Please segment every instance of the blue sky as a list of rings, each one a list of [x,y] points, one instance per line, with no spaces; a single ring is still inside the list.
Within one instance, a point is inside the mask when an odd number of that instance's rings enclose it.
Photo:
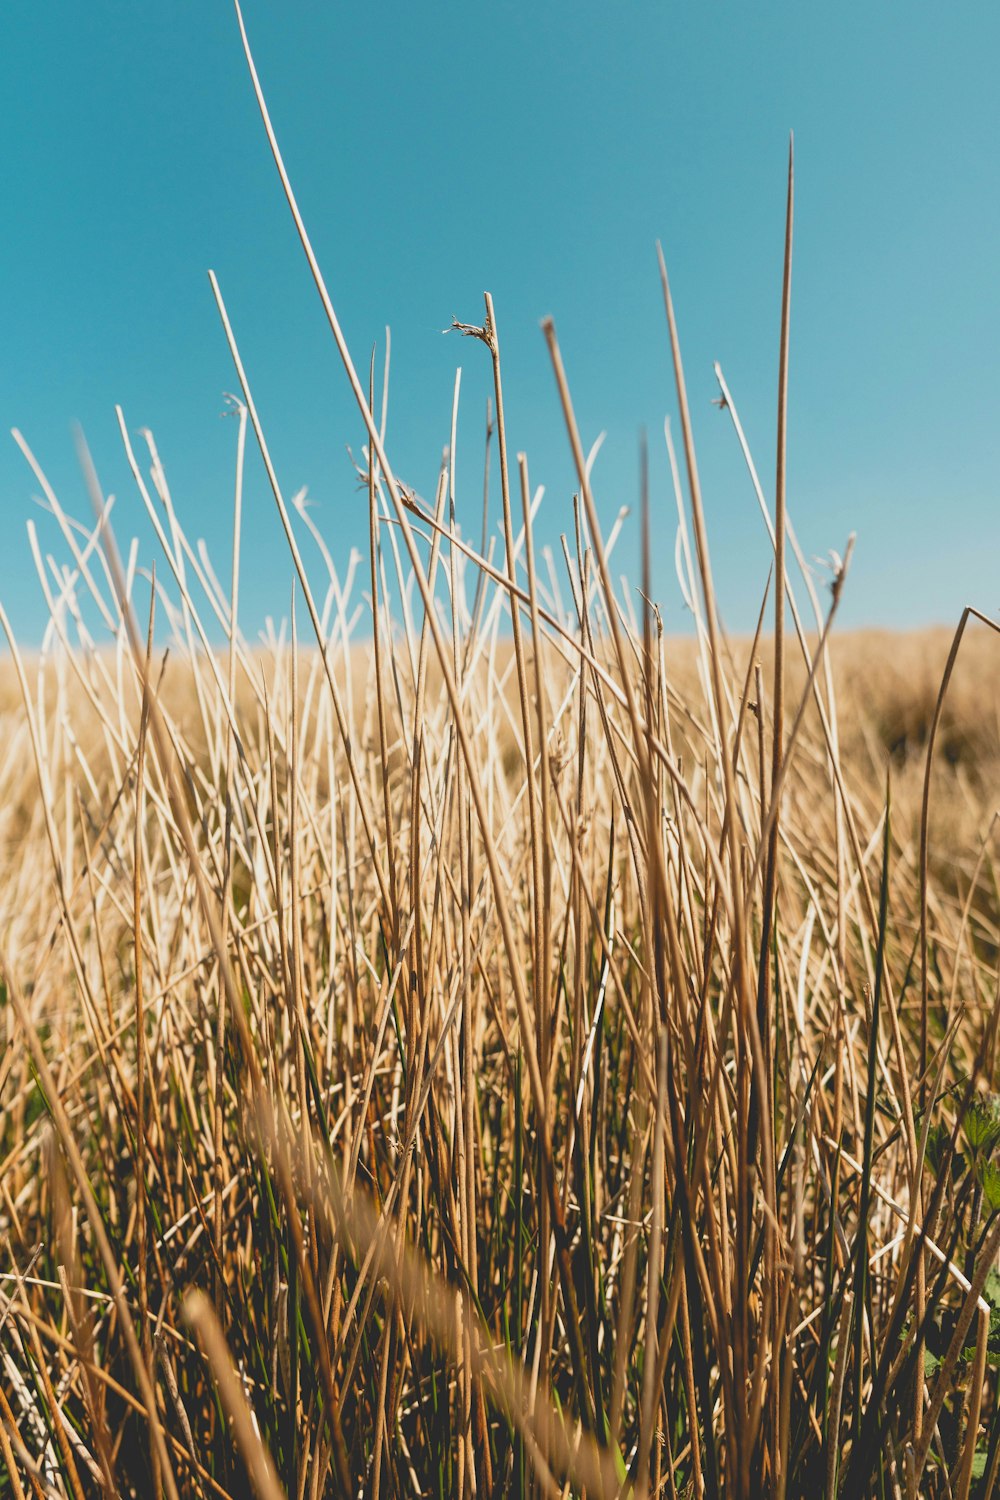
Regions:
[[[440,334],[452,317],[480,322],[484,288],[494,293],[500,330],[511,450],[527,449],[533,482],[546,484],[539,536],[552,545],[569,526],[573,473],[539,318],[554,315],[586,445],[608,431],[593,479],[603,519],[636,502],[638,429],[651,435],[655,587],[669,630],[686,628],[673,568],[675,521],[661,430],[676,409],[654,248],[663,239],[679,320],[722,613],[734,631],[752,626],[769,560],[766,539],[728,420],[714,408],[713,359],[722,361],[769,495],[772,483],[787,132],[795,128],[797,197],[790,393],[789,506],[805,551],[817,555],[859,533],[843,622],[900,626],[955,620],[967,601],[992,614],[1000,607],[1000,433],[995,400],[1000,381],[1000,119],[995,104],[1000,12],[981,4],[730,6],[644,0],[353,5],[246,0],[245,18],[278,136],[339,315],[359,367],[388,322],[394,346],[387,446],[399,475],[430,495],[449,427],[455,364],[464,367],[457,461],[459,518],[478,531],[488,358],[482,346]],[[185,529],[206,539],[221,576],[227,578],[235,426],[219,416],[235,381],[205,275],[217,271],[286,493],[308,484],[317,519],[339,561],[366,542],[366,510],[345,451],[364,438],[274,173],[245,70],[234,13],[225,0],[108,0],[40,7],[17,0],[5,10],[0,58],[4,215],[0,252],[0,498],[4,519],[0,595],[22,639],[38,639],[44,615],[24,528],[34,514],[45,546],[63,556],[54,523],[32,503],[38,487],[7,432],[21,427],[69,511],[89,515],[69,427],[81,421],[106,489],[115,491],[119,542],[140,534],[146,563],[154,557],[120,447],[113,408],[120,401],[131,429],[153,428]],[[268,615],[286,615],[292,574],[259,462],[248,465],[242,617],[251,635]],[[636,524],[617,558],[638,582]]]

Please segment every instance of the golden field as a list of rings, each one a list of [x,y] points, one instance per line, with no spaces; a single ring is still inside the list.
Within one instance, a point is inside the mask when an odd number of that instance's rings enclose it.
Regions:
[[[0,1114],[6,1427],[10,1491],[243,1494],[248,1471],[262,1494],[410,1489],[617,1493],[642,1481],[658,1493],[736,1493],[741,1479],[755,1493],[850,1477],[873,1384],[890,1353],[885,1413],[912,1424],[914,1402],[939,1403],[924,1458],[981,1469],[996,1452],[997,1407],[990,1367],[992,1303],[967,1292],[984,1236],[995,1255],[988,1155],[960,1149],[970,1108],[992,1120],[998,908],[995,818],[1000,758],[1000,641],[974,622],[961,645],[935,736],[928,823],[926,1063],[921,1049],[920,814],[930,737],[952,631],[834,634],[809,681],[816,634],[788,642],[777,864],[767,895],[766,822],[772,802],[774,652],[770,638],[719,644],[723,700],[716,702],[708,641],[611,635],[597,595],[584,626],[532,629],[530,600],[516,647],[499,585],[465,632],[444,613],[454,700],[424,626],[379,621],[379,639],[322,654],[307,643],[275,653],[130,646],[51,649],[5,663],[0,688],[3,967],[9,994]],[[936,1179],[921,1162],[953,1124],[955,1166]],[[741,1014],[734,955],[739,925],[753,1010]],[[764,901],[774,912],[766,990],[759,988]],[[855,1347],[862,1214],[867,1331]]]
[[[728,642],[720,624],[667,268],[660,267],[684,458],[674,465],[679,581],[691,614],[691,639],[664,638],[649,600],[649,504],[642,494],[643,586],[615,585],[553,322],[542,324],[576,472],[558,588],[536,557],[527,462],[506,445],[498,331],[489,294],[482,326],[455,324],[492,368],[492,500],[503,526],[480,554],[456,524],[454,419],[432,509],[399,485],[383,443],[386,398],[359,380],[288,181],[243,33],[267,140],[364,429],[370,549],[356,579],[357,628],[330,555],[311,579],[300,558],[309,516],[284,497],[216,279],[210,280],[239,384],[232,560],[225,589],[185,536],[151,437],[140,464],[119,410],[125,455],[159,545],[155,574],[123,570],[103,494],[81,444],[96,522],[69,522],[18,434],[65,544],[58,565],[38,563],[51,617],[39,652],[19,651],[8,617],[0,687],[0,1497],[49,1497],[502,1497],[987,1500],[1000,1478],[1000,887],[996,819],[1000,764],[1000,627],[980,613],[924,633],[838,633],[852,542],[822,591],[802,562],[787,513],[785,467],[793,177],[789,174],[773,513],[744,448],[775,558],[756,637]],[[238,600],[244,447],[259,448],[297,576],[294,627],[264,653],[244,637]]]

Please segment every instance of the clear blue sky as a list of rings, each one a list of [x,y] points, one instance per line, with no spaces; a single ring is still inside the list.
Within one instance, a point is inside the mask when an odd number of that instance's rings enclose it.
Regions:
[[[674,518],[661,433],[675,402],[655,260],[655,239],[665,244],[684,351],[719,591],[732,629],[752,624],[769,558],[766,540],[728,421],[714,407],[713,359],[723,362],[768,492],[773,488],[775,398],[787,135],[795,128],[797,188],[789,444],[789,506],[807,553],[822,553],[858,530],[858,551],[842,614],[846,624],[955,621],[964,603],[1000,608],[1000,282],[1000,112],[996,109],[1000,12],[984,4],[715,5],[668,0],[560,0],[368,5],[246,0],[246,22],[287,164],[357,364],[390,323],[394,342],[388,449],[402,478],[430,495],[449,424],[455,364],[464,367],[458,462],[460,518],[477,531],[488,358],[481,345],[440,335],[452,316],[480,322],[484,288],[493,291],[500,325],[511,448],[528,450],[533,482],[545,482],[542,541],[568,528],[573,475],[539,318],[554,315],[586,443],[608,429],[594,484],[603,518],[636,501],[638,428],[651,436],[656,590],[671,630],[686,625],[673,572]],[[365,507],[344,449],[364,439],[280,192],[252,96],[232,7],[224,0],[105,0],[43,7],[16,0],[5,11],[0,59],[4,218],[0,247],[0,497],[4,520],[0,594],[23,640],[37,639],[43,616],[24,528],[30,514],[61,558],[55,524],[32,504],[38,487],[6,432],[21,427],[70,511],[89,516],[69,426],[82,422],[106,489],[116,491],[119,540],[142,529],[112,410],[120,401],[131,429],[153,428],[182,519],[227,577],[235,425],[218,417],[234,379],[205,274],[217,270],[286,492],[307,484],[336,557],[366,543]],[[291,573],[259,462],[248,468],[243,618],[249,630],[287,612]],[[637,577],[635,527],[618,560]]]

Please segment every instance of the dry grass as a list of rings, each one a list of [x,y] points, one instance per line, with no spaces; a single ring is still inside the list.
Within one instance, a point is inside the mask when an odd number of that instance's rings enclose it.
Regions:
[[[381,1495],[989,1495],[999,1472],[1000,1108],[996,1038],[999,895],[995,816],[1000,754],[1000,641],[974,624],[941,699],[952,634],[829,636],[847,568],[813,610],[789,540],[788,594],[804,603],[784,641],[727,642],[719,633],[689,433],[687,499],[676,494],[695,640],[664,640],[638,594],[614,596],[554,328],[546,329],[581,486],[567,519],[560,606],[534,553],[526,463],[507,465],[496,317],[463,328],[493,362],[504,539],[486,560],[463,540],[447,457],[432,516],[399,489],[300,223],[299,230],[367,430],[373,556],[361,639],[344,635],[334,569],[315,598],[301,568],[297,636],[264,654],[242,639],[236,605],[243,439],[265,434],[213,279],[241,385],[231,600],[198,574],[158,462],[134,475],[163,524],[156,609],[172,618],[169,662],[105,527],[72,530],[44,651],[6,666],[0,684],[0,925],[6,1047],[0,1077],[0,1494]],[[271,476],[294,556],[301,528]],[[925,852],[920,815],[928,767],[931,797]]]

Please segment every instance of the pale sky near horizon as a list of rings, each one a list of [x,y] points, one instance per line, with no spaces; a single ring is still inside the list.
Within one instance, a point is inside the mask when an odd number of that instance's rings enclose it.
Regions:
[[[661,429],[677,412],[654,249],[661,238],[671,272],[722,613],[732,630],[752,628],[770,560],[766,536],[728,418],[714,406],[713,360],[722,361],[770,501],[773,489],[779,307],[788,130],[795,129],[796,197],[789,410],[789,508],[805,553],[817,556],[859,534],[842,610],[844,625],[954,623],[967,602],[994,616],[1000,609],[1000,293],[1000,112],[996,108],[1000,11],[973,3],[810,6],[783,1],[740,9],[658,0],[376,6],[246,0],[245,19],[278,136],[356,364],[393,328],[388,450],[400,477],[429,498],[448,436],[455,366],[463,367],[457,462],[459,522],[478,536],[488,356],[483,346],[441,334],[452,317],[479,323],[485,288],[497,302],[511,455],[527,450],[533,484],[545,483],[538,538],[553,547],[571,526],[572,464],[539,319],[554,316],[586,446],[607,430],[593,481],[603,525],[631,505],[615,562],[638,585],[638,431],[648,430],[651,453],[654,587],[669,631],[687,627],[673,566],[676,520]],[[286,494],[305,486],[338,567],[367,542],[366,507],[346,451],[365,441],[269,157],[229,0],[107,0],[42,7],[15,0],[1,22],[0,95],[5,215],[0,247],[0,499],[4,520],[0,596],[20,640],[38,642],[46,616],[25,527],[34,518],[43,550],[66,559],[54,522],[33,502],[39,488],[8,432],[20,428],[71,514],[90,519],[70,429],[81,422],[106,490],[113,491],[119,546],[140,535],[142,566],[159,559],[122,454],[113,407],[121,402],[130,430],[153,429],[183,526],[206,541],[221,579],[228,581],[235,423],[218,420],[235,379],[205,273],[217,271]],[[259,460],[248,461],[241,618],[248,634],[288,612],[292,571]],[[302,548],[321,583],[322,560],[305,534]]]

